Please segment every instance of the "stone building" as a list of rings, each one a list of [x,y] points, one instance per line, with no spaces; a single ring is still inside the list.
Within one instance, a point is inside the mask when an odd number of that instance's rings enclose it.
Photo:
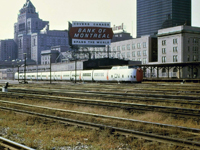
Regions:
[[[199,46],[200,48],[200,29],[199,27],[195,27],[187,26],[181,25],[183,26],[179,26],[158,30],[158,63],[162,64],[163,63],[186,63],[199,61],[200,57]],[[185,78],[190,76],[192,70],[193,77],[197,77],[200,73],[200,69],[187,67],[182,69],[181,75],[184,79]],[[177,72],[176,68],[172,68],[170,72],[174,72],[175,73]],[[164,68],[161,73],[164,75],[167,72]]]
[[[20,10],[19,12],[18,19],[17,23],[15,23],[14,28],[14,40],[17,44],[18,50],[18,56],[19,60],[24,58],[24,53],[26,53],[26,57],[35,60],[39,65],[41,62],[41,51],[52,48],[51,47],[51,46],[62,45],[67,46],[68,44],[68,31],[66,30],[49,30],[49,23],[48,21],[44,21],[40,19],[38,14],[34,6],[30,0],[27,0],[26,2]]]

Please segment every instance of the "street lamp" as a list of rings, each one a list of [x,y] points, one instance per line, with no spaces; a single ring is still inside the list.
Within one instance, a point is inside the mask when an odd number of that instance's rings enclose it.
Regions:
[[[12,65],[13,77],[13,81],[14,79],[14,66],[15,60],[12,60]]]

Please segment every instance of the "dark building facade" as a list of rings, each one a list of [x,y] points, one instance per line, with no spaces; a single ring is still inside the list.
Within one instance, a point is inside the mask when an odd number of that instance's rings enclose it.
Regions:
[[[191,0],[137,0],[137,37],[141,37],[143,35],[156,35],[159,29],[182,25],[186,25],[191,26]]]
[[[127,40],[132,39],[132,35],[131,37],[130,33],[128,33],[123,30],[122,32],[118,33],[114,33],[113,37],[111,41],[111,42],[115,42]]]

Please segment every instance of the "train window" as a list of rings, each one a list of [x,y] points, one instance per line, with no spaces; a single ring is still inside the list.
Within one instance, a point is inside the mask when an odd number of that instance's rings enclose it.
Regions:
[[[94,76],[104,76],[104,73],[95,73]]]
[[[91,76],[91,73],[83,73],[83,76]]]

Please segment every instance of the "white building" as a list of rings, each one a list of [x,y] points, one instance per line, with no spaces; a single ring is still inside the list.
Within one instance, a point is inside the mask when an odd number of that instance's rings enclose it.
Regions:
[[[184,26],[179,26],[158,30],[158,62],[159,64],[166,63],[181,63],[194,62],[199,61],[200,55],[199,49],[200,45],[200,28],[198,27],[185,26],[183,25]],[[185,66],[182,70],[181,75],[182,78],[190,77],[191,73],[194,78],[200,75],[200,69],[199,69],[195,67],[189,66],[186,68]],[[171,68],[170,72],[176,73],[177,69],[175,68]],[[163,76],[166,71],[167,70],[164,69],[163,68],[162,72]]]
[[[140,61],[143,63],[141,64],[146,64],[150,62],[154,62],[157,61],[157,39],[153,37],[149,36],[143,36],[140,38],[132,39],[123,41],[115,42],[111,43],[110,48],[111,46],[111,57],[116,58],[123,59],[127,60]]]

